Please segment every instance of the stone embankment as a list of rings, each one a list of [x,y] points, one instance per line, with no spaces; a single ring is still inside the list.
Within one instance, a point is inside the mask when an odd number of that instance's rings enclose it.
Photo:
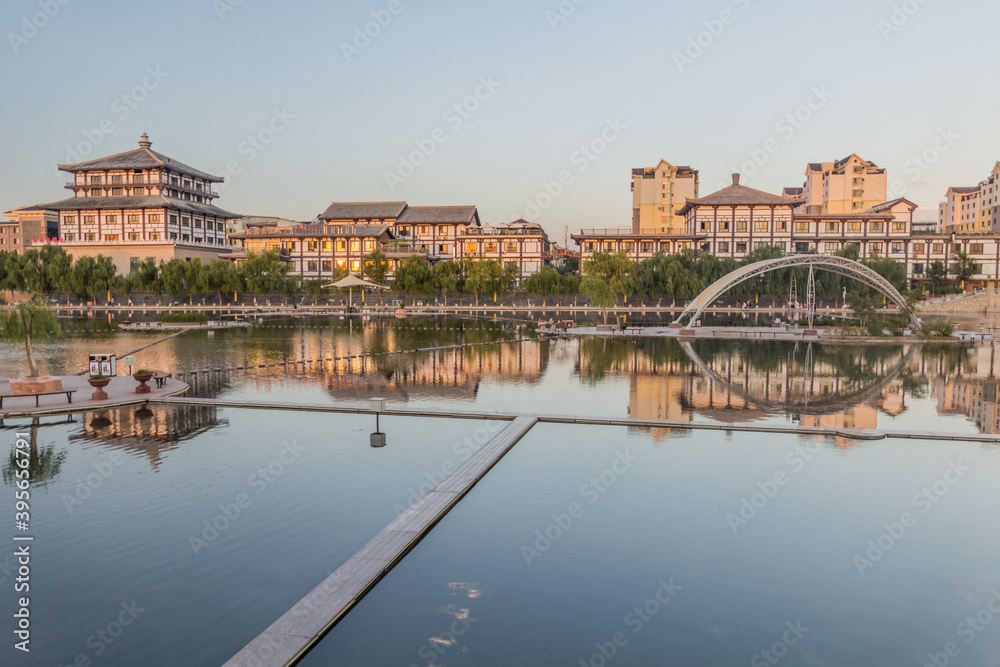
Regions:
[[[919,305],[918,310],[921,315],[948,314],[977,314],[1000,313],[1000,294],[990,293],[979,293],[975,294],[956,295],[935,300]]]

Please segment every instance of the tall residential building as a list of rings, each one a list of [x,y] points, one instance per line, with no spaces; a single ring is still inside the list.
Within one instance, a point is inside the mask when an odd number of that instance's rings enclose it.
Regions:
[[[72,257],[103,255],[112,259],[120,273],[126,274],[147,258],[158,261],[176,258],[209,261],[227,253],[226,220],[240,217],[216,207],[213,202],[219,195],[210,187],[224,179],[198,170],[152,150],[148,136],[143,133],[138,149],[77,164],[59,165],[59,169],[72,174],[74,180],[65,186],[75,194],[71,198],[38,206],[59,214],[59,238],[51,241],[61,244]]]
[[[888,180],[886,170],[853,154],[837,162],[809,163],[806,172],[806,180],[801,193],[805,200],[800,212],[814,214],[843,214],[860,213],[886,201]],[[794,192],[798,189],[785,189]]]
[[[948,189],[944,201],[940,203],[938,229],[939,233],[977,233],[980,225],[980,187],[963,187],[953,186]]]
[[[1000,233],[1000,162],[997,162],[987,178],[974,187],[952,187],[947,191],[944,201],[939,204],[938,231],[945,233],[958,232],[962,233],[993,234]]]
[[[655,168],[640,168],[632,170],[633,216],[633,233],[657,233],[680,234],[684,232],[684,216],[679,213],[686,203],[686,199],[697,199],[699,190],[699,172],[688,166],[677,167],[662,159]]]

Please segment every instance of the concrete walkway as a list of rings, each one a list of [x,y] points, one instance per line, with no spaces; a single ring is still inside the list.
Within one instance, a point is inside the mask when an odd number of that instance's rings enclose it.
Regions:
[[[142,403],[155,399],[178,395],[187,391],[189,385],[176,379],[167,379],[162,388],[158,388],[152,379],[147,384],[151,389],[150,393],[136,394],[135,389],[139,383],[130,376],[115,376],[104,389],[108,396],[108,400],[96,401],[91,398],[96,390],[89,384],[87,376],[62,376],[62,382],[64,391],[77,390],[72,396],[72,403],[68,403],[64,393],[38,397],[39,407],[35,407],[35,396],[11,397],[3,398],[3,408],[0,412],[0,419],[56,413],[79,412]],[[10,394],[9,380],[5,380],[0,383],[0,394]]]

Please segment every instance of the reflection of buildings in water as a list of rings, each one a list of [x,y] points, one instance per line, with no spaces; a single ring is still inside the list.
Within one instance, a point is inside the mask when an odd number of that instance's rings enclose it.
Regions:
[[[1000,392],[998,388],[1000,373],[1000,359],[997,354],[996,341],[969,348],[949,347],[942,349],[930,349],[918,362],[911,365],[915,373],[928,380],[931,396],[936,400],[938,414],[963,414],[976,424],[981,433],[995,434],[1000,433]]]
[[[474,400],[481,382],[485,379],[507,382],[535,384],[540,381],[547,368],[549,344],[545,342],[529,342],[522,344],[498,344],[479,347],[444,350],[368,360],[368,368],[350,368],[326,374],[326,385],[331,394],[338,400],[365,400],[376,395],[403,402],[415,397],[429,397]]]
[[[876,429],[878,411],[896,416],[906,410],[903,381],[894,377],[909,357],[880,365],[873,381],[861,383],[850,380],[833,364],[809,358],[810,373],[806,370],[802,354],[771,363],[769,368],[756,369],[736,351],[727,356],[719,355],[705,363],[702,359],[655,361],[640,348],[632,347],[606,364],[609,372],[630,375],[629,415],[635,419],[665,419],[677,421],[693,421],[695,413],[715,421],[730,423],[754,422],[776,414],[796,414],[804,426]],[[579,364],[582,374],[586,374],[591,362],[581,348]],[[670,429],[650,429],[657,440],[670,436]]]
[[[177,447],[179,443],[219,426],[228,424],[228,420],[218,420],[216,407],[207,406],[151,405],[131,406],[85,413],[82,422],[82,433],[71,435],[69,439],[94,444],[111,449],[122,450],[134,456],[143,456],[149,459],[153,470],[158,469],[163,454]]]

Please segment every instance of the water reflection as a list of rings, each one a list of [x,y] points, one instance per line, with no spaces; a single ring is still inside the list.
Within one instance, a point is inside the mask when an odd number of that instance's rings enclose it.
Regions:
[[[138,407],[132,406],[86,413],[83,417],[81,430],[68,436],[70,441],[96,445],[111,450],[120,450],[133,457],[148,459],[153,470],[158,470],[165,454],[177,448],[180,444],[214,428],[228,425],[228,420],[218,418],[216,408],[209,406],[161,406],[156,404]]]
[[[27,469],[31,486],[40,488],[45,486],[58,476],[67,455],[66,449],[56,452],[54,444],[44,447],[38,447],[38,440],[39,418],[33,418],[27,432],[22,428],[17,429],[18,438],[25,434],[28,445],[27,468],[19,463],[24,460],[24,456],[17,453],[17,438],[12,446],[8,459],[2,470],[2,476],[5,483],[14,485],[18,478],[17,471]]]
[[[782,415],[805,426],[877,429],[879,413],[896,418],[909,410],[908,399],[935,398],[939,414],[958,413],[968,416],[984,433],[996,433],[1000,427],[1000,416],[995,343],[971,348],[952,345],[882,345],[852,346],[778,342],[708,341],[682,343],[672,340],[613,340],[584,338],[579,344],[578,371],[582,380],[596,385],[611,376],[627,376],[630,380],[629,413],[633,418],[692,421],[698,416],[721,422],[746,424]],[[654,436],[668,437],[670,430],[658,429]]]

